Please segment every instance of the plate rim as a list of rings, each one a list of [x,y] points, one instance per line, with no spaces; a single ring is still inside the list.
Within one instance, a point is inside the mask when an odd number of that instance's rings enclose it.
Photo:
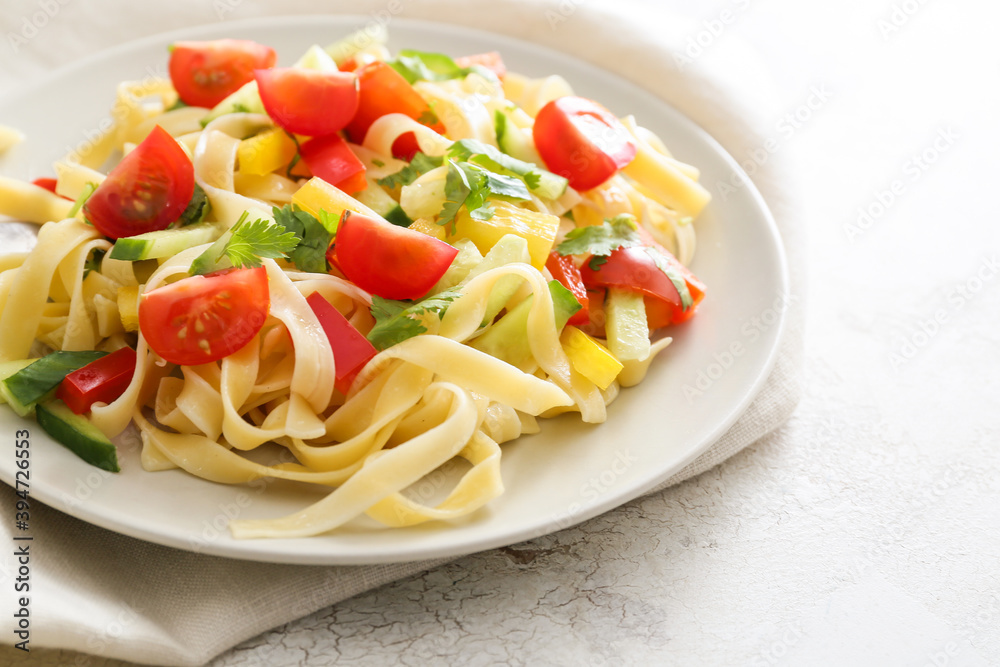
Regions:
[[[203,554],[259,562],[295,564],[348,565],[410,562],[461,556],[521,542],[578,525],[646,494],[706,452],[734,425],[758,396],[773,372],[788,334],[788,308],[780,309],[772,344],[752,383],[746,385],[739,400],[733,403],[729,413],[670,465],[626,489],[608,493],[566,521],[546,520],[544,530],[535,524],[467,542],[457,549],[452,544],[411,547],[405,554],[338,557],[336,553],[294,555],[286,552],[277,553],[253,547],[294,540],[251,540],[232,542],[211,542],[200,548],[192,549],[192,540],[148,528],[143,524],[125,524],[86,508],[87,502],[74,506],[54,494],[32,492],[32,496],[50,507],[94,526],[157,545]],[[520,48],[544,52],[550,56],[572,60],[601,71],[651,96],[671,110],[739,175],[742,183],[764,220],[767,239],[773,246],[779,262],[777,269],[779,295],[787,300],[791,294],[789,264],[784,242],[770,209],[759,190],[732,154],[699,124],[651,90],[617,73],[559,49],[503,34],[451,23],[396,16],[391,21],[414,29],[455,31],[464,35],[517,44]],[[372,17],[358,14],[304,14],[254,17],[235,21],[189,26],[149,35],[103,49],[53,70],[27,86],[0,95],[0,106],[34,94],[62,78],[90,68],[97,63],[157,44],[184,38],[194,38],[224,31],[249,30],[294,26],[313,21],[339,27],[352,24],[366,25],[375,21]],[[0,464],[0,480],[13,487],[13,476]]]

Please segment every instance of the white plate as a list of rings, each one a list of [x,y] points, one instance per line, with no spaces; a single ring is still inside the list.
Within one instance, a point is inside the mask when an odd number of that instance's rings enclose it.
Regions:
[[[305,539],[237,541],[229,537],[225,523],[230,517],[255,518],[279,516],[300,508],[320,494],[307,487],[281,483],[244,487],[215,484],[176,470],[149,474],[141,469],[135,446],[121,452],[123,473],[111,476],[89,466],[48,438],[35,423],[19,419],[6,408],[0,409],[0,431],[6,438],[25,427],[32,433],[31,494],[37,499],[85,521],[144,540],[212,554],[261,561],[320,564],[362,564],[454,556],[510,544],[558,530],[614,508],[659,484],[711,446],[746,408],[772,369],[784,320],[780,298],[787,293],[787,274],[780,238],[764,202],[732,158],[700,128],[654,96],[608,72],[533,44],[455,27],[396,19],[391,25],[392,49],[413,48],[457,55],[498,49],[512,70],[532,75],[562,74],[579,94],[599,100],[618,114],[630,113],[661,136],[679,158],[700,168],[707,188],[737,172],[747,184],[723,201],[717,197],[697,221],[699,248],[692,267],[710,289],[695,319],[672,333],[676,342],[657,360],[643,385],[625,391],[610,408],[606,424],[587,426],[571,415],[543,422],[543,433],[503,445],[503,477],[507,493],[470,518],[455,525],[437,523],[406,529],[385,529],[360,521],[330,535]],[[104,126],[118,81],[166,74],[167,45],[176,39],[248,38],[272,45],[287,65],[311,42],[327,43],[366,23],[363,17],[261,19],[183,31],[136,41],[87,59],[14,96],[0,100],[0,122],[20,128],[30,139],[0,159],[0,172],[23,179],[51,174],[51,163]],[[0,478],[12,485],[15,471],[13,455],[0,457]],[[428,490],[442,483],[433,477],[425,483]],[[737,356],[728,352],[733,344],[741,346]]]

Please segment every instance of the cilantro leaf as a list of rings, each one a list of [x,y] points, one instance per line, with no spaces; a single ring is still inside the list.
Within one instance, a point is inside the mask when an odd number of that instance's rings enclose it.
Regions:
[[[235,267],[255,268],[261,266],[261,258],[277,259],[286,257],[286,253],[293,251],[299,244],[297,237],[277,223],[263,219],[258,219],[251,222],[245,220],[231,229],[232,237],[226,242],[225,255]]]
[[[98,248],[93,250],[88,256],[84,265],[84,279],[92,271],[100,271],[102,261],[107,251]]]
[[[461,139],[450,146],[448,152],[449,157],[471,162],[497,174],[516,177],[526,185],[529,190],[537,190],[541,184],[543,174],[547,174],[550,181],[566,180],[541,168],[534,164],[517,159],[489,145],[473,139]]]
[[[397,186],[401,187],[410,184],[423,174],[443,164],[443,158],[430,156],[418,151],[409,164],[404,167],[398,172],[377,180],[377,184],[391,189]]]
[[[692,306],[693,300],[686,282],[681,274],[663,254],[657,249],[653,247],[646,247],[645,250],[652,259],[656,265],[668,278],[677,290],[682,302],[682,307],[685,312]]]
[[[421,112],[420,116],[416,119],[418,123],[428,126],[433,126],[439,124],[440,120],[436,113],[431,109],[426,109]]]
[[[203,221],[210,210],[211,206],[206,194],[202,187],[196,183],[192,198],[185,210],[182,214],[178,221],[178,226],[184,226],[201,222]]]
[[[302,271],[317,273],[326,273],[329,269],[326,257],[326,253],[334,234],[324,223],[306,211],[287,205],[281,208],[272,208],[275,221],[299,239],[297,247],[289,253],[289,259]],[[324,216],[327,224],[335,227],[330,217]]]
[[[441,317],[452,302],[462,294],[457,286],[414,303],[406,301],[393,301],[374,295],[370,311],[377,322],[367,336],[370,343],[380,351],[427,331],[420,318],[428,313]]]
[[[283,258],[299,244],[295,235],[288,232],[281,225],[269,220],[259,219],[248,222],[248,213],[244,212],[236,224],[227,231],[192,262],[190,269],[191,275],[202,275],[225,268],[234,267],[255,268],[261,266],[261,258]]]
[[[456,162],[448,159],[448,169],[445,187],[445,203],[438,217],[438,224],[443,226],[451,223],[453,234],[455,230],[454,219],[460,209],[472,192],[472,187],[464,170],[460,168]]]
[[[496,211],[488,204],[488,197],[492,195],[506,197],[517,200],[525,200],[530,198],[530,194],[522,182],[515,178],[490,171],[480,166],[467,162],[458,162],[449,159],[445,190],[446,201],[438,217],[438,224],[443,225],[454,223],[454,219],[462,205],[466,207],[471,217],[478,220],[489,220]]]
[[[607,261],[607,256],[620,247],[629,247],[641,245],[641,240],[637,231],[637,223],[632,215],[623,214],[606,221],[601,225],[588,226],[575,228],[567,234],[565,240],[555,248],[560,255],[592,255],[589,265],[592,270],[596,270]]]
[[[421,80],[432,81],[441,81],[463,77],[477,69],[459,67],[451,57],[441,54],[408,49],[400,51],[397,58],[387,63],[398,72],[411,84]]]

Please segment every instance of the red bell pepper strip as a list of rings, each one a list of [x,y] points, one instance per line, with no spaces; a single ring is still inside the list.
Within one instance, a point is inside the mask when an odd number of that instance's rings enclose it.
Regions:
[[[136,351],[129,347],[124,347],[94,361],[67,375],[57,388],[56,394],[75,414],[82,414],[89,411],[94,403],[100,402],[109,404],[122,395],[132,381],[136,365]]]
[[[325,331],[333,351],[336,370],[335,388],[343,394],[347,394],[355,377],[378,352],[373,346],[345,317],[318,292],[314,292],[307,297],[307,301]]]
[[[313,175],[322,179],[350,195],[366,189],[365,167],[340,135],[336,133],[312,139],[302,144],[300,148],[301,157]]]

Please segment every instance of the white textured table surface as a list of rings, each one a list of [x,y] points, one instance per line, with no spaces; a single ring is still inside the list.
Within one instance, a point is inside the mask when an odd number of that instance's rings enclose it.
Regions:
[[[724,40],[743,39],[757,46],[779,82],[788,116],[775,117],[772,151],[788,151],[800,169],[810,240],[806,397],[787,427],[705,475],[566,531],[525,544],[468,557],[343,602],[247,642],[217,659],[213,665],[553,664],[564,665],[1000,665],[1000,387],[1000,244],[995,199],[1000,128],[1000,48],[993,35],[1000,9],[985,0],[804,3],[787,0],[704,2],[695,16],[705,29],[690,36],[692,58],[719,58]],[[0,664],[125,664],[67,652],[33,651],[30,656],[3,646]],[[0,90],[19,85],[17,60],[6,53]],[[61,65],[59,46],[45,43],[44,29],[25,48],[48,50],[51,67]],[[4,6],[4,35],[22,17]],[[51,20],[81,20],[70,3]],[[100,16],[88,16],[79,29],[100,29]],[[212,3],[205,0],[205,22],[215,19]],[[152,32],[193,22],[159,23]],[[767,150],[739,159],[767,159]],[[37,3],[16,3],[33,12]]]

